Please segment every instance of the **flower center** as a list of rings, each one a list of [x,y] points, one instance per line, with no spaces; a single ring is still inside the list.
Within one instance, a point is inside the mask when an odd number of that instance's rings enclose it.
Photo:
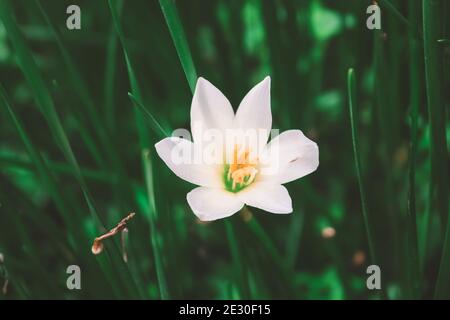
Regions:
[[[225,186],[227,190],[235,193],[243,189],[249,185],[254,181],[258,171],[256,168],[257,162],[250,159],[250,152],[247,150],[240,152],[238,148],[239,147],[235,147],[232,160],[230,164],[226,164],[224,170],[224,178]]]

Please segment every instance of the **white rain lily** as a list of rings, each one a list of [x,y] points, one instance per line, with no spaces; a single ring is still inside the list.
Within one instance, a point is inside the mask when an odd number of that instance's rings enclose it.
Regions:
[[[277,136],[267,143],[272,123],[270,100],[270,76],[266,78],[249,91],[240,104],[236,114],[227,98],[214,86],[202,77],[198,79],[191,107],[191,129],[193,141],[177,137],[165,138],[155,145],[158,155],[177,176],[199,186],[187,194],[187,200],[194,214],[202,221],[211,221],[231,216],[247,205],[278,214],[292,213],[292,201],[287,190],[282,184],[298,179],[315,171],[319,163],[319,152],[316,143],[307,138],[300,130],[288,130]]]

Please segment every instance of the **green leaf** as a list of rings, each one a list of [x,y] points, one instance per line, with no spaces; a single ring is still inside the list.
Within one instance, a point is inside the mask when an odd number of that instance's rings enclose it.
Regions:
[[[181,24],[175,4],[174,0],[160,0],[160,5],[163,13],[173,41],[180,61],[187,79],[190,88],[192,93],[194,93],[195,88],[197,80],[197,73],[195,67],[184,32],[183,28]]]
[[[365,186],[363,179],[361,166],[359,142],[360,136],[358,126],[356,91],[356,86],[355,73],[353,69],[349,69],[348,72],[347,82],[348,88],[349,110],[351,126],[353,150],[355,165],[359,188],[361,200],[363,217],[366,230],[370,253],[372,262],[377,263],[376,254],[375,256],[374,238],[367,205]]]

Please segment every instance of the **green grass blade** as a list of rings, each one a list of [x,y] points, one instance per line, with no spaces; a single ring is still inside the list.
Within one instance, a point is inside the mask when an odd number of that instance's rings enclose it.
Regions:
[[[171,136],[170,135],[162,126],[156,119],[150,111],[131,93],[128,93],[128,95],[134,104],[141,109],[144,114],[147,115],[150,120],[151,126],[155,133],[159,138],[163,138]]]
[[[24,128],[24,126],[11,107],[7,98],[6,93],[2,85],[0,85],[0,105],[7,111],[30,157],[47,189],[51,195],[53,200],[61,215],[65,218],[65,222],[70,226],[71,219],[69,214],[71,210],[67,207],[59,188],[53,178],[51,173],[36,147],[35,147]]]
[[[123,8],[124,2],[122,1],[118,1],[108,0],[108,2],[113,22],[115,29],[121,43],[124,55],[128,73],[131,88],[134,95],[137,99],[142,100],[142,96],[139,87],[137,79],[129,57],[129,52],[126,44],[125,37],[123,33],[120,17]]]
[[[362,175],[359,144],[359,133],[357,119],[356,83],[355,74],[353,69],[349,69],[348,72],[347,83],[348,87],[349,109],[350,119],[351,123],[352,139],[354,158],[356,171],[360,193],[363,217],[366,230],[370,254],[371,260],[375,264],[378,260],[376,259],[372,228],[369,217],[365,187]]]
[[[137,77],[130,58],[128,48],[125,39],[120,18],[124,2],[122,1],[115,1],[109,0],[108,2],[113,22],[114,27],[121,44],[127,69],[131,91],[130,96],[135,104],[142,106],[143,97],[139,85]],[[135,121],[138,129],[138,133],[142,155],[142,163],[144,176],[147,184],[147,193],[148,201],[154,205],[151,209],[155,218],[160,209],[155,202],[155,195],[153,191],[153,181],[148,179],[152,177],[152,169],[149,158],[150,136],[147,131],[147,129],[141,109],[135,108]],[[157,230],[155,226],[156,223],[154,219],[150,219],[151,235],[151,241],[155,259],[154,263],[157,270],[157,275],[161,299],[168,299],[169,295],[168,286],[164,276],[165,272],[161,257],[159,239],[156,234]]]
[[[118,38],[113,24],[109,33],[105,66],[105,71],[103,92],[104,96],[103,98],[106,116],[106,122],[108,129],[112,132],[116,124],[115,110],[114,95],[114,87],[116,75],[117,53],[118,44],[117,46]]]
[[[85,195],[88,196],[87,187],[76,159],[71,147],[67,136],[64,130],[50,93],[43,80],[31,53],[23,40],[19,30],[13,19],[12,11],[8,4],[7,0],[0,0],[0,16],[11,40],[15,49],[18,64],[21,69],[33,92],[36,102],[47,121],[49,127],[57,144],[61,150],[66,159],[72,165],[76,177]],[[94,219],[99,227],[101,225],[100,218],[96,212],[91,212]],[[89,202],[93,202],[89,199],[85,199]]]
[[[295,291],[295,287],[293,286],[292,279],[294,275],[293,269],[289,266],[286,259],[280,252],[275,244],[269,236],[266,231],[263,227],[254,216],[253,216],[248,225],[248,230],[253,234],[254,234],[258,242],[263,247],[265,256],[269,256],[274,265],[279,271],[280,278],[280,282],[284,284],[284,288],[286,296],[293,295]],[[246,210],[250,210],[247,207]]]
[[[124,36],[120,19],[120,15],[124,1],[117,1],[108,0],[114,26],[119,39],[122,46],[130,84],[131,91],[134,98],[142,104],[143,99],[136,75],[129,56],[129,53]],[[148,148],[150,145],[150,143],[145,124],[143,120],[142,114],[139,109],[135,109],[135,118],[137,126],[141,149]]]
[[[19,30],[13,19],[13,13],[9,5],[7,0],[0,0],[0,16],[10,39],[15,49],[18,64],[31,88],[37,104],[44,116],[56,142],[66,159],[72,167],[75,176],[81,188],[83,195],[88,207],[88,211],[98,228],[99,232],[106,229],[98,214],[84,178],[81,173],[80,167],[71,147],[69,140],[65,132],[49,91],[42,77],[30,51],[25,43]],[[126,283],[131,293],[136,291],[133,285],[136,282],[130,277]],[[120,253],[116,250],[113,256],[120,258]]]
[[[71,86],[79,96],[81,101],[81,106],[88,116],[90,122],[102,144],[109,153],[109,159],[114,159],[111,157],[113,148],[105,130],[103,123],[91,96],[84,80],[78,70],[68,51],[64,45],[60,35],[57,31],[39,0],[35,0],[35,2],[46,23],[51,34],[55,41],[60,52],[67,70],[67,74],[70,81]]]
[[[166,21],[168,27],[174,43],[178,56],[187,79],[188,83],[192,93],[194,93],[195,88],[197,79],[197,73],[195,67],[184,32],[175,4],[174,0],[160,0],[160,5]]]
[[[405,261],[402,249],[404,234],[400,228],[406,215],[404,210],[398,198],[395,193],[396,187],[396,173],[392,163],[392,156],[397,150],[400,141],[399,128],[396,123],[399,119],[399,109],[396,103],[396,93],[399,89],[399,81],[393,81],[390,86],[385,86],[379,85],[394,79],[399,79],[399,74],[397,68],[390,68],[391,63],[398,64],[398,55],[393,46],[387,46],[386,41],[383,40],[383,32],[380,30],[374,32],[373,65],[375,78],[374,87],[374,103],[373,112],[375,119],[377,134],[381,139],[371,140],[379,145],[380,155],[380,168],[377,168],[377,161],[365,164],[368,168],[377,170],[381,169],[380,175],[383,183],[380,186],[380,193],[384,200],[380,205],[384,210],[379,214],[370,216],[371,222],[379,226],[381,222],[385,228],[385,239],[379,239],[380,244],[384,244],[389,243],[389,254],[393,257],[388,261],[384,260],[385,263],[389,263],[393,268],[392,277],[392,281],[399,281],[402,287],[401,294],[407,294],[410,292],[406,278],[406,274],[403,270]],[[364,188],[370,191],[370,185],[365,185]],[[377,255],[377,259],[382,257]],[[384,256],[384,253],[378,253]]]
[[[444,77],[442,61],[443,62],[442,48],[437,41],[443,37],[442,31],[443,29],[443,1],[423,0],[423,23],[424,43],[425,71],[428,111],[431,133],[431,155],[432,187],[436,186],[436,206],[441,218],[442,222],[447,225],[445,233],[445,237],[437,281],[435,291],[436,298],[450,298],[450,275],[448,271],[450,268],[450,219],[448,219],[449,210],[448,199],[449,192],[448,185],[448,158],[445,127],[446,115],[443,82]]]
[[[152,166],[149,150],[144,150],[142,155],[144,164],[145,176],[147,191],[147,195],[149,203],[149,211],[146,216],[150,225],[151,241],[153,251],[158,282],[159,285],[160,297],[163,301],[169,299],[169,293],[167,285],[163,263],[161,247],[160,242],[161,236],[159,233],[157,226],[157,213],[158,213],[155,201],[155,196]]]
[[[443,222],[447,220],[448,210],[448,188],[447,171],[448,173],[447,161],[448,157],[446,143],[445,122],[446,116],[445,109],[443,81],[444,77],[443,72],[443,59],[442,50],[437,41],[442,35],[442,1],[423,1],[423,9],[425,68],[428,111],[432,137],[431,144],[431,157],[433,178],[437,188],[438,208]]]
[[[68,229],[67,229],[73,237],[80,242],[74,243],[71,241],[67,241],[68,245],[72,245],[72,249],[80,254],[86,251],[86,247],[89,245],[87,241],[79,241],[85,238],[80,227],[81,223],[75,221],[81,221],[79,216],[72,214],[72,208],[67,205],[67,202],[52,175],[46,163],[32,142],[25,130],[23,125],[12,109],[6,97],[6,94],[2,86],[0,86],[0,103],[6,110],[10,116],[28,152],[28,153],[40,176],[51,196]],[[51,227],[51,223],[47,222],[46,227],[47,229]],[[110,273],[107,269],[103,269],[105,274],[106,275]],[[29,246],[33,248],[33,242],[28,241]],[[46,216],[42,216],[38,219],[45,220]],[[28,239],[28,236],[24,233],[23,238]],[[36,250],[32,250],[32,252],[38,251],[37,248]],[[39,263],[37,259],[35,263]]]
[[[418,39],[421,39],[422,37],[420,29],[414,24],[409,21],[396,7],[392,4],[390,0],[379,0],[379,5],[380,3],[381,7],[385,9],[394,16],[407,28],[412,36]],[[417,1],[415,0],[410,0],[413,1]]]
[[[408,173],[409,180],[408,193],[407,218],[407,229],[406,246],[409,269],[408,281],[412,287],[412,298],[419,298],[421,289],[421,280],[419,250],[416,207],[416,169],[418,113],[421,100],[420,67],[420,46],[418,42],[415,38],[413,33],[410,29],[409,36],[410,62],[410,107],[410,119],[411,123],[410,130],[409,164]],[[412,23],[419,23],[419,18],[420,6],[418,1],[411,1],[409,4],[409,17]]]
[[[87,179],[94,181],[108,183],[112,183],[117,180],[117,176],[107,171],[104,171],[86,168],[87,167],[80,167],[82,176]],[[32,169],[36,161],[32,159],[29,160],[25,159],[21,159],[14,156],[4,155],[0,155],[0,166],[7,167],[18,167],[24,169]],[[59,174],[68,175],[73,176],[73,171],[71,166],[63,162],[59,162],[50,160],[43,157],[43,159],[50,171]]]

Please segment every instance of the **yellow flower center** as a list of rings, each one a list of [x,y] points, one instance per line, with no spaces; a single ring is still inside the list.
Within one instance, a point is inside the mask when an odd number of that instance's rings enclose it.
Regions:
[[[230,164],[226,164],[224,172],[224,180],[226,189],[233,192],[237,192],[243,189],[252,183],[255,179],[258,172],[257,167],[257,161],[250,159],[250,152],[246,150],[240,152],[239,148],[236,146],[234,150],[232,160]]]

